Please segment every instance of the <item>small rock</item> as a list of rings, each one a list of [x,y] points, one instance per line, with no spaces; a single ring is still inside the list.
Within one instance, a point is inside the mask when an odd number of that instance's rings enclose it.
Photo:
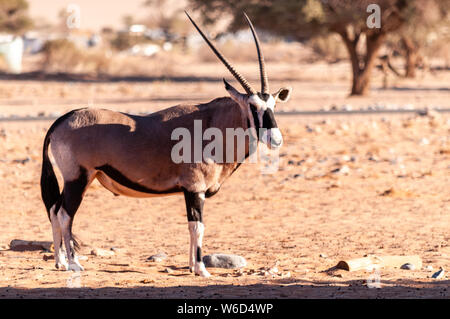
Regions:
[[[45,261],[54,259],[54,255],[52,254],[44,254],[43,256],[43,260]]]
[[[146,284],[150,284],[156,282],[154,280],[144,279],[145,280],[141,280],[140,283]]]
[[[80,255],[77,256],[79,261],[87,261],[88,260],[88,256]]]
[[[153,255],[148,258],[147,261],[158,262],[160,262],[166,259],[167,259],[167,255],[164,253],[160,253]]]
[[[244,271],[241,269],[239,269],[235,271],[235,275],[238,276],[243,276],[244,275]]]
[[[439,271],[435,272],[432,276],[432,278],[437,279],[442,279],[444,277],[445,273],[444,269],[441,267]]]
[[[322,258],[327,258],[328,257],[327,254],[321,253],[319,256]]]
[[[268,274],[274,275],[278,273],[279,271],[277,266],[273,266],[275,267],[270,268],[268,272],[270,273]]]
[[[371,161],[375,162],[379,162],[379,158],[373,155],[371,156],[369,156],[368,160]]]
[[[306,125],[305,128],[308,133],[310,133],[314,132],[314,129],[312,128],[308,125]]]
[[[23,165],[30,161],[30,159],[28,156],[27,158],[21,159],[17,159],[13,160],[13,163],[18,163]]]
[[[424,270],[431,271],[435,270],[434,269],[431,265],[427,265],[429,266],[424,267]]]
[[[28,241],[16,239],[15,239],[10,242],[9,246],[10,250],[17,251],[31,251],[40,250],[49,251],[53,251],[53,242],[39,241]]]
[[[352,111],[353,108],[352,105],[348,104],[343,104],[345,105],[342,105],[341,109],[344,111]]]
[[[420,145],[429,145],[430,143],[430,141],[426,138],[422,138],[420,141]]]
[[[168,274],[175,272],[170,268],[165,268],[164,272],[166,273],[170,273]]]
[[[205,265],[205,267],[220,268],[232,269],[245,267],[247,263],[246,262],[245,258],[242,257],[237,255],[219,254],[210,254],[212,255],[207,255],[203,257],[203,261]]]
[[[401,269],[410,270],[414,270],[416,269],[415,265],[414,265],[410,263],[407,263],[405,264],[400,267]]]
[[[114,251],[102,249],[97,248],[92,250],[91,251],[91,255],[102,257],[114,256],[113,255],[115,254]]]
[[[350,171],[349,167],[346,165],[341,166],[343,167],[337,168],[331,171],[331,173],[340,174],[348,175]]]

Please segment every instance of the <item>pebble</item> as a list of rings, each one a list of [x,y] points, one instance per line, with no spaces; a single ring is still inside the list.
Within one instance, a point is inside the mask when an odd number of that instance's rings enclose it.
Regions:
[[[170,268],[165,268],[164,272],[166,273],[170,273],[168,274],[175,272]]]
[[[337,168],[331,171],[331,173],[338,173],[346,175],[349,174],[350,170],[348,166],[346,165],[341,166],[343,167]]]
[[[43,256],[43,260],[45,261],[54,259],[54,255],[52,254],[44,254]]]
[[[432,276],[432,278],[437,279],[441,279],[443,278],[445,274],[445,270],[441,267],[439,271],[435,272]]]
[[[319,256],[322,258],[326,258],[329,256],[327,254],[321,253]]]
[[[435,269],[430,265],[427,266],[423,268],[428,271],[432,271]]]
[[[246,267],[247,263],[245,259],[245,258],[237,255],[221,254],[210,254],[212,255],[207,255],[203,257],[203,261],[206,267],[221,268],[230,269]]]
[[[415,265],[414,265],[410,263],[407,263],[405,264],[400,267],[401,269],[410,270],[414,270],[416,269]]]
[[[114,251],[110,250],[108,250],[96,248],[96,249],[91,250],[91,255],[103,257],[112,256],[115,254]]]
[[[28,157],[27,157],[23,159],[15,159],[14,158],[13,163],[18,163],[23,165],[30,161],[31,159]]]
[[[148,258],[147,261],[157,262],[161,262],[166,259],[167,259],[168,256],[164,253],[160,253],[153,255]]]

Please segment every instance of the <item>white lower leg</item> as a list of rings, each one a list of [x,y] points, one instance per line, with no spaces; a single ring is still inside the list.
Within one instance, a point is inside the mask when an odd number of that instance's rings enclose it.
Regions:
[[[201,258],[201,254],[202,242],[204,231],[204,224],[200,222],[189,222],[189,229],[192,229],[191,233],[193,233],[194,245],[191,245],[194,251],[195,261],[194,270],[195,274],[204,277],[209,277],[210,275],[206,269],[204,264]]]
[[[68,266],[64,252],[61,247],[62,241],[62,236],[60,226],[57,218],[54,212],[55,206],[53,206],[50,210],[50,218],[52,226],[53,240],[54,247],[55,267],[58,269],[62,269],[63,266],[65,270],[69,267]]]
[[[79,271],[83,271],[84,269],[79,263],[75,251],[73,241],[72,242],[70,227],[71,219],[63,208],[61,208],[57,216],[59,223],[61,227],[61,231],[64,243],[66,249],[66,253],[68,261],[68,266],[65,270]]]
[[[196,238],[194,230],[194,226],[193,222],[189,222],[190,243],[189,258],[189,268],[190,272],[194,272],[195,259],[196,249],[195,251],[195,246]]]

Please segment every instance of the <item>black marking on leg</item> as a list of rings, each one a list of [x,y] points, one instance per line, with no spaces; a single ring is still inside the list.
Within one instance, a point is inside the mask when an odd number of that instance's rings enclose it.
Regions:
[[[72,232],[72,226],[74,217],[80,205],[83,198],[84,193],[88,185],[88,176],[87,171],[84,167],[80,166],[79,170],[80,174],[76,180],[65,182],[63,191],[61,197],[62,207],[70,218],[69,223],[69,227],[70,237],[75,251],[78,251],[80,247],[78,241]],[[72,256],[74,255],[73,251],[69,252]]]
[[[117,183],[125,187],[133,190],[138,192],[152,194],[169,194],[174,193],[181,192],[181,188],[177,187],[174,187],[170,189],[161,191],[155,190],[150,189],[136,182],[132,181],[124,175],[118,170],[111,166],[107,164],[94,168],[101,171],[106,174],[106,175]]]
[[[202,254],[201,247],[197,247],[197,262],[201,262],[202,260]]]
[[[185,198],[187,214],[188,221],[195,221],[202,222],[203,209],[204,201],[201,197],[200,199],[199,193],[196,193],[190,192],[185,189],[183,189],[184,194]]]

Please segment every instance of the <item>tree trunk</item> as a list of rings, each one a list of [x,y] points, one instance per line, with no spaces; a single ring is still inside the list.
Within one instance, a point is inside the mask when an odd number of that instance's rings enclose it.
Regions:
[[[406,67],[405,77],[410,78],[415,78],[416,74],[416,70],[418,55],[418,50],[411,39],[404,37],[402,37],[402,43],[404,47],[406,54],[405,59],[406,57],[406,64],[405,69]]]
[[[366,35],[366,52],[365,56],[359,56],[357,50],[357,46],[360,38],[360,34],[357,34],[351,39],[347,31],[339,33],[343,39],[344,42],[349,53],[352,66],[352,86],[351,95],[367,95],[369,91],[370,86],[371,72],[375,63],[377,53],[385,38],[384,33],[377,33]]]

